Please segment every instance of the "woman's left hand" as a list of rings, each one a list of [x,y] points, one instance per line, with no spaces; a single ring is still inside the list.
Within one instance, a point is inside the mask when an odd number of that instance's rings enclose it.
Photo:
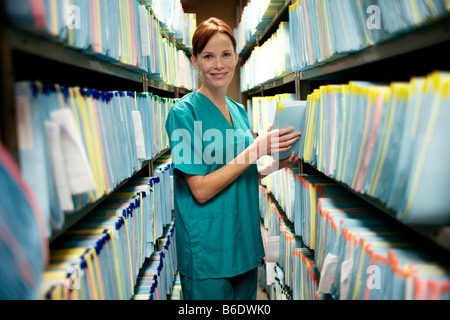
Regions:
[[[298,156],[298,154],[297,156],[293,150],[289,158],[281,160],[280,160],[279,164],[279,168],[281,169],[287,167],[298,165],[301,161]]]
[[[259,170],[260,178],[261,179],[268,175],[281,169],[299,164],[301,160],[299,158],[297,154],[296,156],[294,151],[293,151],[290,156],[289,158],[281,160],[276,160],[271,156],[265,156],[271,158],[266,158],[266,164],[258,169]]]

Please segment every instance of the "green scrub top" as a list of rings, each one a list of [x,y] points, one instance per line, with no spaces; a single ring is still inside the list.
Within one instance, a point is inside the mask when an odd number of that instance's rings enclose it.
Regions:
[[[169,137],[174,171],[174,203],[178,267],[181,275],[202,279],[233,277],[246,272],[257,267],[258,260],[264,258],[264,250],[262,242],[259,212],[259,187],[257,165],[253,164],[230,185],[209,201],[201,205],[195,198],[181,172],[193,175],[206,175],[217,170],[232,160],[253,142],[246,111],[244,107],[227,97],[226,101],[231,115],[233,125],[232,127],[217,107],[205,96],[198,92],[192,92],[181,99],[170,109],[166,123],[166,129]]]

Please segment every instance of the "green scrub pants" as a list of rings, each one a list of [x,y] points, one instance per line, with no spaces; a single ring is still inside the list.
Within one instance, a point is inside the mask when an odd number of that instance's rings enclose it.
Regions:
[[[258,267],[243,274],[228,278],[207,279],[201,280],[186,276],[181,276],[181,281],[183,296],[183,300],[256,300],[257,293]]]

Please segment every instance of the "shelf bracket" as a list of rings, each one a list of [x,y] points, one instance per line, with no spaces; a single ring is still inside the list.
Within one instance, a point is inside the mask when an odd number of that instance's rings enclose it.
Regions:
[[[311,93],[311,85],[310,81],[306,80],[300,80],[301,76],[300,77],[301,72],[297,71],[296,70],[294,79],[295,83],[295,86],[296,100],[306,100],[308,95]]]
[[[295,82],[295,86],[296,100],[301,100],[300,85],[300,73],[299,71],[295,71],[295,79],[294,77]]]
[[[143,92],[148,92],[149,83],[148,82],[147,74],[143,74],[142,76],[143,86]]]
[[[2,100],[0,103],[0,141],[6,148],[17,163],[19,158],[18,138],[17,135],[15,106],[14,91],[15,84],[12,55],[10,33],[9,27],[7,22],[8,20],[4,1],[0,1],[0,69],[2,70],[0,76],[0,96]]]

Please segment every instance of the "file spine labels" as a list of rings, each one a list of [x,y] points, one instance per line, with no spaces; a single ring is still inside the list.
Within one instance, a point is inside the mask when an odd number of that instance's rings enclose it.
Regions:
[[[450,272],[445,254],[433,243],[425,241],[413,231],[395,219],[371,205],[326,176],[295,173],[286,168],[269,176],[267,187],[260,186],[260,211],[263,221],[266,246],[270,245],[270,236],[279,236],[279,252],[277,263],[267,264],[267,274],[272,273],[274,266],[281,270],[275,270],[275,275],[282,274],[283,284],[274,283],[273,296],[285,298],[277,293],[277,286],[290,293],[294,299],[387,300],[448,300],[450,295]],[[284,203],[284,208],[292,207],[292,198],[288,196],[290,190],[295,190],[292,213],[288,217],[281,207]]]
[[[174,224],[170,218],[172,210],[166,206],[166,199],[172,198],[166,185],[167,181],[164,177],[170,174],[170,163],[165,163],[159,176],[131,179],[82,219],[52,243],[49,266],[43,275],[43,283],[41,289],[41,298],[54,300],[67,299],[72,300],[167,299],[167,295],[171,293],[177,271]]]
[[[66,215],[77,211],[109,194],[142,167],[143,162],[152,159],[163,150],[169,147],[163,124],[169,109],[175,103],[175,99],[162,98],[150,93],[122,92],[103,92],[93,89],[85,89],[55,85],[45,85],[38,82],[21,82],[16,84],[16,114],[20,170],[39,202],[39,206],[45,217],[49,238],[52,231],[62,228]]]
[[[196,27],[196,13],[185,13],[180,0],[143,0],[142,2],[151,7],[152,10],[155,16],[159,21],[164,31],[171,35],[175,35],[177,42],[182,47],[189,51],[192,51],[192,37]]]
[[[265,279],[264,283],[270,299],[279,300],[316,300],[324,297],[317,294],[317,289],[319,285],[319,273],[314,261],[314,252],[304,247],[300,236],[295,235],[293,223],[285,214],[273,195],[266,187],[260,186],[261,217],[263,222],[261,228],[263,236],[266,255],[265,272]]]
[[[303,150],[299,151],[305,162],[315,166],[318,170],[363,196],[378,202],[399,220],[407,224],[436,225],[448,225],[450,221],[450,199],[443,193],[450,188],[450,172],[448,163],[444,159],[450,156],[450,148],[446,140],[450,133],[444,119],[448,116],[450,101],[449,93],[450,77],[448,73],[436,71],[427,76],[412,78],[410,82],[385,84],[353,81],[345,85],[333,85],[321,87],[308,96],[305,118],[305,125],[302,130]]]
[[[277,111],[277,106],[278,102],[291,101],[295,101],[295,94],[278,94],[278,95],[266,97],[254,97],[250,100],[247,100],[247,112],[249,120],[250,128],[256,133],[261,133],[268,128],[268,126],[273,124],[274,122]]]
[[[447,17],[450,13],[448,1],[442,0],[429,1],[425,0],[399,1],[379,0],[375,1],[369,0],[344,0],[340,1],[318,0],[299,0],[289,7],[289,16],[292,53],[291,61],[293,71],[302,71],[326,63],[349,53],[356,52],[406,33],[414,32],[418,28],[437,20]]]
[[[256,41],[258,35],[260,35],[271,21],[274,15],[284,2],[284,0],[273,0],[253,1],[249,0],[243,9],[241,15],[241,19],[237,27],[233,30],[237,43],[237,50],[238,54],[243,55],[250,50],[250,45]]]
[[[140,0],[68,0],[64,1],[24,0],[6,0],[6,7],[11,23],[15,26],[44,37],[107,62],[120,66],[140,74],[147,74],[149,78],[161,81],[171,86],[181,87],[194,91],[197,87],[198,77],[197,71],[184,52],[162,36],[162,25],[152,12],[151,7],[144,5],[140,5]],[[187,24],[190,34],[196,26],[195,16],[189,15]]]
[[[42,275],[48,263],[49,252],[45,219],[36,198],[25,181],[16,163],[4,146],[0,144],[0,253],[0,279],[0,300],[30,300],[37,299],[42,281]]]
[[[254,48],[250,56],[245,62],[240,71],[241,83],[241,91],[244,92],[252,89],[268,81],[282,77],[292,72],[291,61],[291,51],[289,31],[290,26],[290,22],[281,22],[276,32],[263,44]],[[261,68],[262,64],[266,67]]]

